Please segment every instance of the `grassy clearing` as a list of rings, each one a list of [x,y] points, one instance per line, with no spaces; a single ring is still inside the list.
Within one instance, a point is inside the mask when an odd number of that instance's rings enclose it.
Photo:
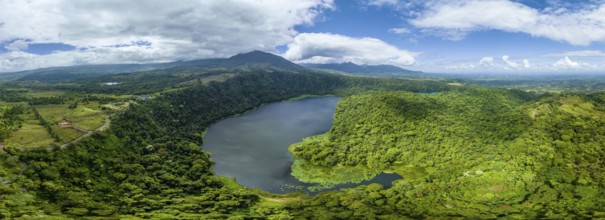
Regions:
[[[24,147],[28,147],[47,146],[54,143],[54,139],[51,137],[43,126],[31,124],[24,124],[24,126],[18,131],[12,134],[12,136],[6,141],[6,145],[9,146]]]
[[[570,97],[566,97],[561,100],[561,105],[560,109],[565,112],[572,114],[576,116],[585,116],[595,118],[601,118],[605,117],[605,114],[599,111],[595,110],[595,106],[592,103],[588,102],[577,96],[572,96]]]
[[[38,111],[46,121],[50,124],[53,131],[59,138],[61,143],[66,143],[79,137],[86,133],[78,130],[93,130],[101,126],[105,123],[105,116],[119,110],[128,107],[131,96],[125,95],[120,96],[104,94],[92,94],[93,96],[103,98],[112,98],[118,100],[115,102],[101,105],[98,101],[84,101],[85,96],[59,91],[34,90],[27,91],[25,96],[34,98],[45,97],[55,97],[62,96],[66,97],[66,103],[62,104],[44,105],[36,107]],[[54,143],[58,144],[45,127],[41,125],[29,108],[25,113],[19,116],[24,120],[21,127],[0,143],[2,145],[23,148],[28,148],[42,146],[48,146]],[[0,109],[2,109],[17,105],[29,106],[28,102],[0,102]],[[70,121],[75,128],[62,128],[57,125],[58,121],[66,120]],[[69,106],[74,103],[78,104],[76,109],[69,109]]]
[[[111,110],[119,110],[123,109],[127,107],[132,103],[130,102],[116,102],[112,103],[106,104],[101,105],[101,106]]]
[[[57,125],[51,125],[52,128],[54,132],[58,135],[61,140],[62,143],[66,143],[75,139],[86,133],[70,128],[62,128]]]
[[[36,106],[43,118],[50,123],[53,130],[59,137],[62,143],[68,142],[84,134],[85,133],[72,128],[61,128],[56,123],[65,119],[70,121],[74,127],[85,130],[93,130],[99,127],[105,123],[104,117],[113,112],[124,108],[128,106],[129,102],[120,102],[102,105],[95,101],[84,103],[79,101],[77,109],[69,109],[68,107],[72,102],[63,104]],[[24,121],[21,128],[13,133],[10,137],[3,141],[3,145],[27,148],[41,146],[47,146],[51,144],[56,143],[45,127],[44,128],[29,109],[25,114],[21,115]],[[10,106],[19,105],[27,106],[27,103],[8,103],[4,102],[0,104],[0,108],[5,108]],[[54,91],[48,91],[46,92],[38,92],[36,95],[42,96],[59,95],[59,93]],[[101,110],[104,105],[106,110]]]
[[[54,139],[49,135],[45,127],[41,126],[39,121],[37,120],[32,112],[30,112],[22,115],[24,122],[21,128],[17,131],[12,134],[11,137],[4,141],[7,146],[24,147],[28,147],[47,146],[54,143]]]
[[[102,108],[97,102],[91,102],[87,104],[78,104],[78,107],[75,109],[69,109],[68,104],[50,105],[41,106],[37,107],[38,110],[43,117],[50,123],[56,124],[58,122],[64,120],[68,120],[72,122],[73,126],[86,130],[93,130],[101,126],[104,122],[104,117],[107,113],[100,109]],[[60,130],[66,130],[65,128]]]

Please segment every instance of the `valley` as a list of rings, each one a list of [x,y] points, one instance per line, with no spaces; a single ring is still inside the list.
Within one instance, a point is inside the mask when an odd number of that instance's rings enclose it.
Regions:
[[[28,217],[66,219],[161,218],[173,219],[194,218],[213,219],[236,218],[302,219],[374,218],[393,219],[437,217],[486,218],[535,218],[602,217],[601,207],[605,205],[602,158],[605,133],[605,96],[602,92],[569,94],[485,87],[459,79],[381,78],[343,75],[302,67],[271,55],[254,52],[238,55],[237,61],[213,66],[193,66],[33,83],[13,82],[3,83],[2,91],[3,138],[0,215],[7,218]],[[118,82],[106,86],[100,82]]]
[[[575,1],[553,0],[298,0],[168,0],[140,1],[0,0],[0,219],[49,220],[182,220],[272,220],[545,219],[605,219],[605,0]]]

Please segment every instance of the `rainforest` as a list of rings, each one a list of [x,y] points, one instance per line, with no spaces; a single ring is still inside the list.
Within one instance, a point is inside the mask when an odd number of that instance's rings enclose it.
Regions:
[[[5,145],[2,152],[1,214],[8,218],[202,218],[335,219],[358,218],[400,219],[434,217],[487,218],[536,218],[603,217],[605,173],[602,160],[605,140],[605,93],[575,94],[527,92],[515,89],[491,88],[446,80],[416,79],[388,79],[338,75],[305,68],[287,69],[267,60],[272,65],[238,69],[229,77],[217,81],[203,82],[218,75],[213,68],[202,74],[182,74],[188,70],[168,69],[175,81],[189,82],[157,89],[152,98],[144,100],[137,96],[123,96],[135,88],[122,89],[117,84],[114,91],[108,93],[104,85],[81,87],[77,85],[98,81],[94,78],[76,83],[46,83],[52,90],[41,94],[64,94],[60,96],[38,97],[41,88],[23,83],[8,83],[2,91],[5,107],[1,115]],[[320,133],[281,147],[292,156],[291,175],[300,181],[328,187],[344,183],[366,181],[384,172],[402,176],[388,184],[370,183],[309,194],[304,191],[276,194],[240,185],[237,180],[215,174],[212,166],[216,163],[206,148],[204,134],[207,128],[221,119],[246,112],[265,104],[310,95],[334,95],[340,97],[330,126]],[[129,103],[118,110],[107,109],[112,125],[76,142],[67,142],[64,129],[46,121],[51,146],[28,147],[11,138],[26,126],[37,125],[53,116],[46,106],[64,105],[65,111],[82,109],[90,103]],[[150,84],[167,76],[158,76],[152,71],[112,76],[122,78],[147,76]],[[73,125],[86,125],[70,115]],[[254,52],[244,55],[254,57],[269,54]],[[77,93],[96,89],[96,95]],[[28,122],[30,116],[39,120]]]
[[[327,219],[605,219],[605,16],[605,1],[519,0],[289,0],[78,1],[56,0],[18,1],[0,0],[0,196],[0,219],[247,219],[291,220]]]

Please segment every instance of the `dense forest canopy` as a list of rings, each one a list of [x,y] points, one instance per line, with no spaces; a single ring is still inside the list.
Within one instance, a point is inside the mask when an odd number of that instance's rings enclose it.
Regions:
[[[605,219],[605,0],[566,1],[562,0],[251,0],[119,0],[103,1],[51,0],[0,0],[0,219],[83,219],[98,220],[131,219],[329,220],[454,219]]]
[[[141,99],[114,115],[109,129],[69,145],[64,150],[58,147],[29,149],[6,147],[0,154],[3,169],[0,190],[0,215],[6,218],[30,216],[65,218],[97,217],[102,218],[227,218],[312,219],[460,217],[465,218],[495,218],[499,217],[534,218],[603,217],[604,195],[603,145],[605,136],[605,97],[604,93],[582,94],[541,94],[505,89],[493,89],[438,80],[412,80],[351,77],[303,69],[261,68],[256,65],[247,65],[218,80],[202,81],[205,77],[225,74],[218,70],[191,75],[188,70],[162,70],[105,76],[52,87],[63,91],[93,93],[154,93],[153,98]],[[293,145],[291,150],[299,165],[292,170],[340,167],[353,167],[369,172],[395,172],[404,177],[388,189],[377,184],[308,196],[300,194],[274,195],[240,186],[232,180],[214,175],[209,153],[203,151],[203,132],[212,123],[225,117],[247,111],[264,103],[283,100],[307,94],[316,95],[335,94],[345,98],[338,104],[332,128],[327,133]],[[30,106],[31,110],[19,105],[1,110],[2,122],[7,135],[18,126],[23,111],[32,111],[38,115],[38,106],[72,103],[71,99],[64,96],[25,97],[19,92],[4,90],[3,96]],[[78,101],[106,103],[117,99],[100,95],[84,95]],[[98,84],[122,76],[124,84],[106,88]]]
[[[238,215],[249,216],[268,216],[287,212],[282,209],[259,212],[256,208],[266,208],[264,203],[259,203],[259,194],[217,178],[211,171],[212,162],[208,154],[202,150],[202,133],[209,124],[224,117],[243,112],[267,102],[282,100],[306,94],[350,94],[369,89],[402,89],[416,91],[442,90],[449,88],[444,82],[347,78],[341,76],[321,73],[269,72],[258,71],[254,72],[243,72],[223,82],[212,82],[204,86],[195,86],[187,89],[164,93],[154,99],[135,105],[115,116],[110,129],[77,143],[70,145],[64,150],[55,149],[49,152],[46,148],[27,150],[8,148],[2,156],[6,161],[18,160],[28,165],[24,171],[19,170],[19,164],[13,162],[5,165],[19,174],[10,179],[2,186],[4,190],[2,208],[4,217],[30,215],[102,216],[131,215],[143,217],[193,217],[215,218]],[[32,104],[64,99],[58,97],[49,99],[32,99]],[[20,197],[24,195],[36,195],[28,199]]]
[[[516,218],[568,218],[573,216],[586,218],[600,216],[605,203],[604,196],[605,173],[602,157],[605,153],[605,120],[600,101],[604,94],[595,94],[591,97],[575,95],[545,95],[540,97],[516,91],[475,88],[462,88],[430,95],[401,92],[380,92],[366,93],[345,98],[339,104],[332,129],[320,138],[313,138],[294,145],[291,149],[295,156],[312,164],[323,166],[349,166],[361,164],[371,169],[394,171],[404,176],[404,180],[396,183],[391,189],[377,190],[375,203],[368,206],[369,210],[391,210],[385,212],[406,213],[413,217],[442,216],[459,216],[467,218],[494,218],[506,216]],[[351,208],[340,205],[327,205],[336,197],[348,197],[337,193],[315,197],[304,203],[321,210]],[[309,211],[313,208],[303,205],[298,207]]]

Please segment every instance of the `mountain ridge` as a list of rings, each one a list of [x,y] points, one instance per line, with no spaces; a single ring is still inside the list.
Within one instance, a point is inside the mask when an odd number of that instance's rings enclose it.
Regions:
[[[350,62],[345,62],[343,63],[315,64],[308,64],[302,65],[309,68],[329,70],[333,70],[352,74],[371,75],[396,75],[401,74],[418,75],[424,72],[405,69],[392,65],[388,65],[384,64],[380,65],[358,65],[354,63]]]
[[[56,82],[72,80],[98,76],[145,71],[179,68],[205,67],[212,68],[243,69],[252,69],[272,67],[287,70],[303,70],[305,68],[277,55],[265,52],[255,50],[250,52],[237,54],[228,58],[214,58],[185,61],[179,61],[164,63],[126,64],[98,64],[69,66],[44,68],[14,72],[0,73],[0,81],[37,81]]]

